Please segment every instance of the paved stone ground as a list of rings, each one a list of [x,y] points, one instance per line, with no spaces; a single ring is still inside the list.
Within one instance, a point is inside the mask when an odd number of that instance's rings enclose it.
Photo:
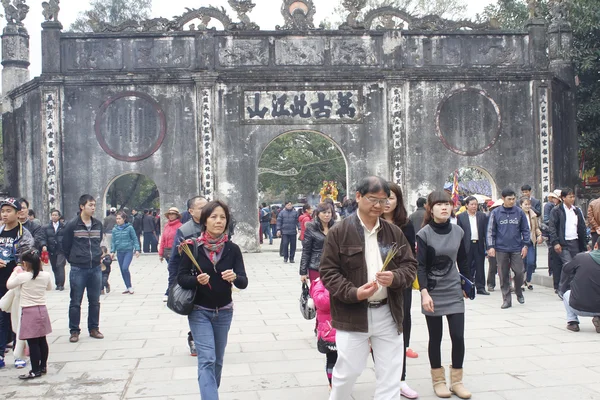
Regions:
[[[131,265],[136,295],[122,295],[123,285],[117,266],[111,276],[113,291],[102,298],[101,330],[107,338],[98,341],[83,334],[78,344],[69,344],[67,324],[68,291],[49,293],[49,306],[54,332],[50,337],[50,360],[48,376],[23,383],[16,378],[23,371],[12,368],[12,353],[6,356],[9,366],[0,372],[0,398],[35,399],[198,399],[195,358],[189,356],[186,343],[187,321],[168,310],[162,300],[167,275],[165,264],[159,264],[157,256],[143,256]],[[589,318],[582,319],[581,333],[566,331],[562,304],[551,289],[537,286],[527,293],[525,306],[514,303],[512,309],[502,310],[499,291],[467,303],[465,383],[478,400],[563,399],[600,399],[600,334],[596,333]],[[284,264],[275,252],[277,243],[273,246],[265,245],[265,253],[245,255],[250,284],[248,290],[235,294],[236,311],[229,338],[220,399],[259,400],[327,399],[328,392],[324,370],[324,356],[317,352],[313,330],[315,321],[304,321],[299,313],[297,299],[299,295],[298,264]],[[411,347],[421,355],[408,361],[408,381],[424,400],[435,399],[430,383],[427,355],[427,331],[415,291],[413,309],[413,329]],[[354,391],[354,399],[371,399],[376,383],[371,362],[359,380]],[[444,365],[450,364],[450,346],[447,333],[443,345]],[[86,331],[84,312],[82,329]]]

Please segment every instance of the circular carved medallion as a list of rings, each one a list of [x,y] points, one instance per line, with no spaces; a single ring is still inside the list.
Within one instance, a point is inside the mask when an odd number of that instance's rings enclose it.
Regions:
[[[95,132],[98,142],[104,151],[112,157],[121,161],[134,162],[143,160],[154,154],[160,147],[166,135],[166,117],[159,104],[149,95],[138,92],[123,92],[105,101],[101,107],[95,122]]]
[[[499,107],[496,103],[485,91],[472,88],[463,88],[453,92],[440,102],[436,115],[437,135],[445,147],[457,154],[465,156],[473,156],[481,154],[489,150],[498,140],[501,129],[501,116]]]

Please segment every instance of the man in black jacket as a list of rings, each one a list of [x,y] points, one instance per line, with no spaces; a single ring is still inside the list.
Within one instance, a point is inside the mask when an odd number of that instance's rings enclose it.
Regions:
[[[285,207],[279,214],[277,218],[277,236],[282,238],[282,255],[286,264],[289,258],[290,263],[294,263],[295,254],[296,250],[297,230],[299,224],[297,211],[293,208],[292,201],[287,201]]]
[[[51,222],[43,228],[45,244],[47,245],[42,248],[42,251],[48,251],[50,261],[55,278],[56,290],[62,291],[64,290],[66,258],[63,249],[62,244],[64,233],[65,224],[60,221],[61,214],[59,210],[52,210],[51,215]]]
[[[93,217],[95,211],[96,203],[92,195],[81,195],[79,201],[80,215],[68,222],[64,230],[63,243],[63,250],[71,266],[70,275],[70,285],[71,289],[69,311],[69,317],[70,343],[78,343],[80,332],[81,305],[85,289],[87,290],[88,304],[88,328],[90,337],[103,340],[104,336],[99,332],[100,296],[102,285],[101,256],[102,252],[100,248],[103,234],[103,227],[101,222]]]
[[[144,211],[144,215],[142,218],[143,244],[143,249],[144,253],[158,252],[157,247],[157,241],[155,235],[155,231],[156,227],[155,224],[155,220],[149,210],[145,209]]]
[[[578,316],[591,317],[597,333],[600,333],[600,238],[596,243],[593,251],[576,255],[574,259],[563,267],[563,275],[570,278],[564,281],[570,281],[570,289],[566,287],[560,287],[564,291],[563,300],[567,315],[567,329],[576,332],[580,330]]]
[[[548,226],[551,246],[552,245],[556,253],[560,258],[560,267],[557,266],[557,270],[553,272],[554,281],[559,283],[559,287],[557,293],[560,298],[562,298],[561,286],[563,286],[561,274],[562,268],[574,258],[578,253],[586,251],[586,240],[587,232],[583,215],[580,209],[574,205],[575,197],[573,190],[569,188],[561,189],[561,197],[562,203],[551,210]]]
[[[425,214],[425,209],[426,199],[422,197],[419,197],[416,202],[417,208],[409,217],[415,228],[415,231],[418,232],[422,227]]]
[[[40,250],[46,245],[43,230],[40,224],[29,219],[29,203],[24,197],[18,200],[21,205],[21,209],[18,214],[19,221],[25,229],[26,229],[30,232],[34,239],[35,243],[35,247]]]
[[[464,246],[468,256],[468,263],[471,275],[475,282],[478,294],[485,295],[491,295],[485,288],[486,279],[485,276],[485,246],[488,218],[483,212],[478,211],[478,201],[474,196],[469,196],[464,200],[468,210],[458,215],[457,220],[457,224],[464,230],[463,240]]]
[[[138,239],[138,242],[141,243],[142,227],[142,216],[136,209],[132,209],[131,220],[132,218],[132,222],[133,227]]]

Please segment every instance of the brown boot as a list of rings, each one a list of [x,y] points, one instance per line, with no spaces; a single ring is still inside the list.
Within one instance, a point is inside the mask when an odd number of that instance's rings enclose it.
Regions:
[[[454,369],[450,365],[451,379],[451,385],[450,390],[460,398],[463,399],[470,399],[472,395],[464,386],[462,381],[463,379],[463,369]]]
[[[90,337],[97,339],[103,339],[104,337],[105,336],[101,333],[100,333],[98,329],[91,329],[89,333]]]
[[[432,382],[435,393],[438,397],[443,398],[451,398],[451,393],[447,386],[445,375],[445,371],[443,367],[439,367],[441,368],[431,369]]]

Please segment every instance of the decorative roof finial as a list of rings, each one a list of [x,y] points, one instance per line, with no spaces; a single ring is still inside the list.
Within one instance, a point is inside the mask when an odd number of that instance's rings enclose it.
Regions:
[[[60,10],[59,4],[61,0],[49,0],[49,2],[44,1],[42,4],[43,12],[42,12],[46,22],[53,21],[58,23],[58,14]]]
[[[2,0],[2,4],[3,6],[6,19],[8,25],[12,25],[23,26],[23,21],[26,17],[29,11],[29,6],[25,2],[25,0],[14,0],[12,5],[10,0]]]
[[[232,24],[228,29],[249,30],[260,30],[260,27],[255,23],[251,21],[247,14],[251,12],[256,5],[250,0],[228,0],[228,3],[237,14],[241,22]]]
[[[283,0],[281,12],[285,21],[284,27],[276,26],[276,30],[291,30],[306,31],[315,29],[314,22],[314,17],[316,10],[312,0]]]
[[[364,29],[364,25],[361,23],[359,23],[357,19],[360,14],[361,10],[366,6],[367,0],[343,0],[342,4],[345,9],[349,11],[348,15],[345,22],[340,26],[340,29]]]

